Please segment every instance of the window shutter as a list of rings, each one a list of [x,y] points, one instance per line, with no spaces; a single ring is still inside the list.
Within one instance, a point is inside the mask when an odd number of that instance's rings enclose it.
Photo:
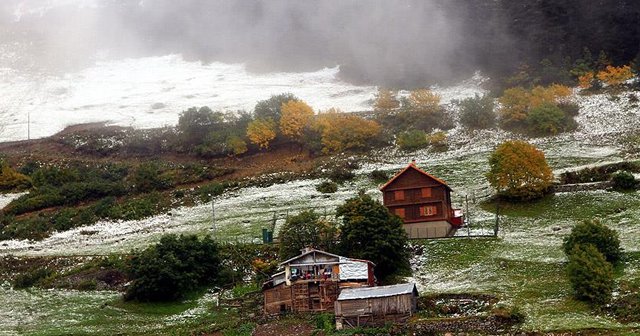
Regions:
[[[403,190],[399,190],[394,192],[394,200],[399,201],[401,201],[405,199],[404,191]]]
[[[405,209],[403,208],[398,208],[394,210],[395,214],[399,217],[403,219],[405,218]]]
[[[422,198],[428,198],[432,197],[432,189],[430,188],[421,188]]]

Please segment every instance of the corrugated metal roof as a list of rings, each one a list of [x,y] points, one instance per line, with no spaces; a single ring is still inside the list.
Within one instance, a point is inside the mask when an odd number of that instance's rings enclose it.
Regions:
[[[386,286],[368,287],[347,289],[343,289],[338,297],[338,301],[358,299],[368,298],[383,297],[393,296],[398,295],[407,294],[411,293],[417,289],[414,283],[405,283],[407,284],[402,284]]]
[[[339,276],[340,280],[368,280],[368,261],[362,261],[344,257],[340,257],[340,271]]]

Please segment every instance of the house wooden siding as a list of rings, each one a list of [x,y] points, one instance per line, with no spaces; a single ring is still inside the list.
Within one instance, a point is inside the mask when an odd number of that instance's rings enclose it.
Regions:
[[[332,311],[334,307],[334,303],[342,289],[375,286],[374,264],[366,260],[352,259],[313,249],[305,249],[302,254],[285,261],[279,265],[285,269],[273,275],[263,286],[264,312],[268,315],[280,314],[286,312],[307,312]]]
[[[266,315],[273,315],[288,312],[309,312],[330,311],[334,309],[334,305],[339,293],[339,284],[335,281],[299,281],[290,286],[283,284],[275,287],[263,290],[264,300],[264,311]]]
[[[454,210],[451,205],[451,189],[442,181],[422,171],[412,163],[388,182],[380,189],[383,193],[383,203],[391,213],[398,215],[403,221],[407,232],[410,238],[435,238],[453,235],[461,223],[461,218],[454,215]]]
[[[390,322],[397,323],[403,323],[417,311],[417,292],[415,289],[411,292],[388,296],[380,297],[367,297],[345,300],[339,299],[335,303],[335,307],[336,325],[339,330],[345,327],[372,326],[381,326]]]

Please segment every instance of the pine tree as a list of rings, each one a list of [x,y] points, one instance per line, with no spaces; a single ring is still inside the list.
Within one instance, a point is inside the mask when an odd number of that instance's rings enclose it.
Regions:
[[[594,246],[590,244],[583,245],[579,244],[573,247],[569,255],[569,262],[567,266],[570,281],[575,295],[577,299],[599,305],[603,305],[610,301],[614,286],[613,269],[611,264],[606,260],[604,255]]]

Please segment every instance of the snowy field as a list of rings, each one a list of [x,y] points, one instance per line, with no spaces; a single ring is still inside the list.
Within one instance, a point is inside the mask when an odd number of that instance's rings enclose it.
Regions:
[[[105,122],[109,124],[142,128],[160,127],[177,123],[180,112],[194,106],[208,106],[215,110],[234,112],[240,110],[251,111],[257,102],[273,95],[289,92],[306,101],[317,111],[336,107],[346,111],[360,111],[370,109],[377,87],[351,85],[337,79],[338,67],[320,69],[314,72],[298,73],[277,73],[255,74],[248,72],[242,64],[187,62],[179,55],[100,62],[79,72],[57,76],[41,74],[22,73],[12,69],[0,68],[0,91],[4,94],[0,104],[0,123],[3,127],[0,137],[0,141],[27,139],[29,119],[31,138],[50,136],[70,125],[93,122]],[[452,90],[449,88],[433,88],[442,95],[445,104],[453,98],[468,97],[478,92],[477,85],[483,78],[476,76]]]
[[[595,192],[563,193],[533,204],[502,209],[499,239],[460,239],[431,241],[424,244],[425,253],[413,259],[414,277],[422,292],[490,292],[498,295],[504,303],[518,306],[529,316],[524,328],[531,330],[596,327],[621,328],[611,317],[594,315],[587,307],[570,300],[570,288],[563,274],[564,256],[560,248],[562,239],[577,221],[599,216],[619,231],[626,251],[635,253],[639,251],[640,232],[637,223],[640,218],[640,196],[636,193]],[[451,149],[441,154],[423,150],[411,153],[385,149],[360,158],[361,164],[355,180],[340,187],[338,193],[325,195],[314,190],[320,180],[301,180],[265,187],[253,187],[230,191],[214,199],[216,221],[213,225],[210,203],[175,209],[169,213],[138,221],[105,222],[56,234],[40,242],[20,241],[0,241],[0,255],[99,255],[129,251],[134,248],[143,248],[167,232],[212,234],[220,241],[259,241],[261,228],[272,228],[275,217],[276,232],[287,216],[309,207],[330,217],[336,206],[362,189],[379,198],[377,187],[368,177],[369,172],[377,168],[394,174],[414,158],[422,168],[447,181],[454,190],[453,200],[456,206],[465,208],[465,195],[469,198],[469,213],[474,233],[490,233],[495,219],[494,209],[481,208],[480,200],[491,192],[483,175],[488,171],[487,155],[498,143],[516,136],[508,132],[492,130],[470,132],[457,127],[447,132]],[[619,140],[623,135],[640,129],[640,111],[624,93],[613,99],[607,95],[582,96],[577,94],[573,98],[580,106],[579,127],[575,132],[548,138],[529,139],[544,151],[556,175],[568,169],[631,158],[622,152]],[[106,314],[116,322],[125,318],[112,311],[102,314],[99,305],[116,298],[114,293],[97,294],[63,291],[14,291],[5,286],[0,289],[0,329],[13,333],[34,333],[39,328],[47,328],[54,333],[64,331],[88,332],[94,315]],[[255,101],[276,93],[290,91],[318,107],[338,106],[353,110],[367,108],[375,88],[357,87],[358,93],[335,80],[335,69],[318,72],[316,85],[325,86],[328,92],[349,91],[346,95],[332,97],[329,93],[306,97],[303,92],[285,89],[269,92],[240,106],[222,104],[220,108],[251,108]],[[483,92],[477,87],[481,79],[474,78],[458,86],[439,90],[447,103],[452,99],[461,99]],[[633,280],[638,279],[638,260],[628,261],[622,279]],[[157,318],[131,321],[131,328],[168,322]],[[170,113],[157,111],[158,120],[165,118],[163,123],[176,122],[178,107]],[[274,78],[299,78],[313,74],[274,74]],[[89,113],[67,123],[94,121]],[[120,103],[104,100],[101,106],[107,111]],[[5,195],[0,201],[1,206],[19,195]],[[201,97],[203,101],[194,105],[215,105],[205,100],[217,97]],[[121,114],[122,119],[112,118],[114,123],[132,122]],[[137,106],[148,106],[158,99],[150,98]],[[180,101],[181,95],[158,95]],[[132,116],[141,120],[149,116],[143,112]],[[43,302],[44,309],[34,310],[35,302]],[[79,87],[61,94],[71,97],[74,90],[84,90]],[[46,135],[54,129],[43,127],[40,134]],[[166,57],[163,62],[171,60],[184,63],[180,58]],[[193,311],[200,312],[203,305],[196,304]],[[28,316],[24,320],[6,316]],[[170,99],[164,98],[163,103],[170,107]],[[60,313],[53,313],[58,306],[63,308]],[[309,86],[309,93],[318,88]],[[119,114],[108,112],[110,118]],[[286,85],[295,86],[295,80]],[[464,229],[458,235],[467,235]]]

